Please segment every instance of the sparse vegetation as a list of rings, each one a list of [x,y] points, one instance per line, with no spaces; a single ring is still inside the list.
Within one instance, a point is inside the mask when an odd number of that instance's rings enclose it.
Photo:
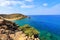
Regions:
[[[17,20],[22,19],[27,17],[27,16],[20,14],[8,14],[10,15],[4,14],[0,14],[0,19],[3,18],[3,19],[12,21],[13,20]]]
[[[29,25],[26,24],[26,25],[20,27],[18,27],[24,31],[24,33],[25,33],[30,36],[35,35],[35,34],[39,35],[39,31]]]
[[[0,23],[0,40],[30,40],[31,39],[31,40],[34,40],[36,39],[39,40],[38,34],[40,33],[34,28],[28,25],[24,25],[25,26],[19,27],[17,24],[14,23],[15,22],[7,21],[7,20],[0,21],[1,23]],[[35,36],[32,35],[36,35],[37,36],[37,38],[35,38]],[[26,37],[28,37],[26,38]],[[28,35],[28,36],[27,35]],[[32,36],[33,36],[33,37]],[[17,39],[16,39],[17,38]]]

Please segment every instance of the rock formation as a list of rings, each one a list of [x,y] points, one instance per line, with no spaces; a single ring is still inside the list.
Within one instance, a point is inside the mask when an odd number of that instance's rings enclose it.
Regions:
[[[0,21],[0,40],[35,40],[35,38],[34,37],[30,38],[27,36],[26,35],[22,30],[18,28],[19,26],[13,22],[5,20],[1,20],[3,21]],[[39,40],[37,37],[36,40]]]
[[[13,36],[14,35],[16,30],[17,30],[18,26],[14,23],[9,21],[3,20],[4,21],[0,21],[0,40],[7,40],[12,39],[14,38],[10,37],[11,34]]]

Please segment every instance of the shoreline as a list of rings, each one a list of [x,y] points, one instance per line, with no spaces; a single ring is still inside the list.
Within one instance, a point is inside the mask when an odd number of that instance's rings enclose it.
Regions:
[[[6,20],[10,21],[19,20],[26,18],[27,18],[27,16],[20,14],[9,14],[11,15],[0,14],[0,22],[2,20]]]
[[[4,18],[5,20],[8,20],[8,21],[20,20],[23,19],[23,17],[13,18],[11,19]],[[24,18],[25,18],[25,17]]]
[[[21,16],[22,17],[15,18],[17,17],[13,18],[8,19],[10,18],[3,18],[3,16],[0,20],[1,21],[6,20],[10,21],[19,20],[26,18],[26,15],[25,17]]]

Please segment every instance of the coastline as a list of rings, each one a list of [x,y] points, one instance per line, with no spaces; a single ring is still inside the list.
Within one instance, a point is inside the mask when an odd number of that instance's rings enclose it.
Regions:
[[[20,17],[16,18],[12,18],[10,19],[4,18],[4,19],[9,21],[20,20],[24,18],[27,18],[25,17]]]
[[[4,15],[6,14],[0,14],[0,20],[6,20],[10,21],[19,20],[26,18],[27,16],[20,14],[12,14],[6,15],[8,14]]]
[[[11,39],[14,40],[39,40],[39,36],[38,38],[39,34],[39,31],[29,25],[25,24],[27,25],[20,26],[18,25],[14,22],[6,20],[2,20],[4,21],[0,21],[1,22],[0,25],[0,39],[3,40],[8,40],[6,39],[11,40]]]

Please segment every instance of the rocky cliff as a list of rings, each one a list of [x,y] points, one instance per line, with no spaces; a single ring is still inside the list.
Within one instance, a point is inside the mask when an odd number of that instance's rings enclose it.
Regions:
[[[26,35],[23,30],[19,28],[21,26],[19,26],[13,22],[5,20],[1,20],[3,21],[0,21],[0,40],[39,40],[39,38],[37,36],[35,39],[34,35],[31,37]],[[35,34],[35,36],[36,36],[36,35]]]

